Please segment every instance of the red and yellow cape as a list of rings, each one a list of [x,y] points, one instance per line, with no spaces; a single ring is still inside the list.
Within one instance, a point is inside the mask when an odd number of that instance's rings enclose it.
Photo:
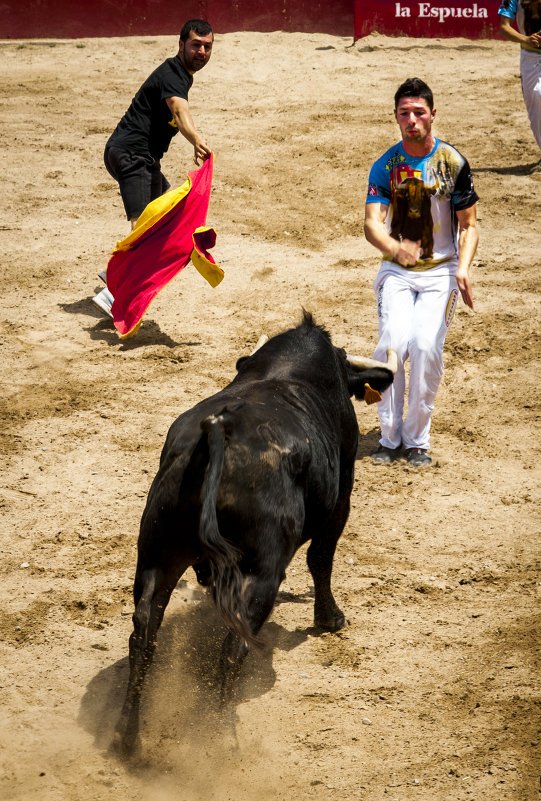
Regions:
[[[138,219],[132,232],[124,239],[118,242],[109,260],[106,275],[108,288],[114,297],[112,311],[114,324],[122,339],[135,334],[148,307],[157,294],[191,261],[204,278],[214,287],[220,283],[225,273],[215,262],[208,250],[214,246],[217,237],[214,229],[205,226],[211,188],[214,157],[212,153],[199,169],[189,173],[186,181],[181,187],[169,191],[149,204]]]

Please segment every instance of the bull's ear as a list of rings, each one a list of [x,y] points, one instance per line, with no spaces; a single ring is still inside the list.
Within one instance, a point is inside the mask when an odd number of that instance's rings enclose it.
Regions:
[[[249,356],[240,357],[237,361],[236,365],[237,373],[239,370],[245,362],[247,360],[257,352],[269,339],[269,338],[266,334],[262,334],[259,339]]]
[[[366,400],[367,403],[377,402],[380,398],[376,397],[379,395],[393,383],[394,375],[391,370],[381,367],[377,367],[366,370],[356,371],[350,368],[348,371],[348,389],[351,397],[353,394],[357,400]]]
[[[360,401],[364,400],[365,388],[365,382],[361,374],[350,369],[348,371],[348,390],[350,397],[353,396]]]
[[[350,394],[354,394],[357,400],[364,400],[369,405],[381,401],[381,395],[379,391],[372,388],[368,382],[362,380],[357,382],[353,392]]]
[[[364,398],[365,402],[369,405],[379,402],[382,398],[380,392],[374,389],[365,381],[364,389],[365,388]]]
[[[242,366],[250,357],[251,356],[243,356],[238,359],[236,363],[236,368],[237,372],[239,371]]]

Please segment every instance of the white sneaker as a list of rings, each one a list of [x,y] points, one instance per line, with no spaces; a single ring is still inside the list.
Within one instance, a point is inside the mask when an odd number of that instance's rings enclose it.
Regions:
[[[96,296],[92,298],[93,303],[101,310],[110,317],[113,318],[112,310],[112,306],[114,299],[110,291],[106,288],[103,288]]]
[[[106,272],[104,269],[103,271],[98,273],[98,277],[106,284],[107,283],[106,278]]]

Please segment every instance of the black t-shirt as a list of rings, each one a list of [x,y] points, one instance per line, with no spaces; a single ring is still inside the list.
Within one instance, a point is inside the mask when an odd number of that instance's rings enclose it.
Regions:
[[[194,78],[185,70],[179,57],[175,56],[166,60],[147,78],[134,97],[130,106],[110,138],[108,144],[126,150],[141,154],[149,153],[159,160],[168,149],[171,139],[178,131],[165,99],[174,96],[188,100],[188,93]]]

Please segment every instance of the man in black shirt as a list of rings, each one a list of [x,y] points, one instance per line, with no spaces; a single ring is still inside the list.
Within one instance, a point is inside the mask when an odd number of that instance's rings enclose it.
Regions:
[[[168,149],[172,137],[180,131],[193,146],[196,166],[210,156],[211,148],[197,132],[188,106],[188,94],[193,82],[193,74],[203,68],[210,59],[214,37],[211,25],[204,20],[192,19],[184,24],[180,33],[178,54],[161,64],[144,82],[134,97],[130,106],[106,144],[104,158],[106,169],[118,182],[127,217],[133,228],[137,219],[148,204],[169,189],[170,185],[161,171],[161,158]],[[103,289],[93,300],[100,309],[110,316],[113,299],[109,290]],[[100,272],[100,277],[105,281],[105,274]]]
[[[105,150],[105,165],[110,173],[118,182],[128,218],[133,224],[147,204],[169,188],[169,184],[161,172],[160,161],[163,155],[168,149],[171,139],[179,130],[194,147],[194,160],[196,164],[210,156],[211,149],[196,131],[188,106],[188,94],[193,82],[193,74],[204,67],[211,57],[213,41],[212,27],[204,20],[189,20],[181,30],[177,56],[168,59],[151,74],[137,92],[130,106],[107,143]]]

